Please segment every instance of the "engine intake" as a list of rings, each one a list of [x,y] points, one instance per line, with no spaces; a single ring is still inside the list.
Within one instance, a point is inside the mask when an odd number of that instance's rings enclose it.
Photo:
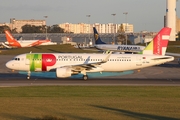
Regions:
[[[72,75],[72,71],[70,67],[64,67],[60,68],[57,68],[56,71],[56,75],[58,78],[62,78],[69,77]]]

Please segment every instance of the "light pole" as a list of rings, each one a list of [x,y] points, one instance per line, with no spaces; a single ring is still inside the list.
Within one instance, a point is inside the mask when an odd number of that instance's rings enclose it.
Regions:
[[[128,12],[124,12],[123,14],[125,14],[126,20],[125,32],[126,36],[126,46],[127,44],[127,32],[126,34],[127,30],[127,16]]]
[[[86,15],[87,18],[88,16],[88,24],[89,28],[88,26],[89,38],[89,43],[92,44],[92,42],[90,38],[90,19],[91,15]]]
[[[48,39],[47,36],[47,23],[45,27],[46,29],[46,39]],[[44,18],[46,19],[46,23],[47,21],[48,16],[44,16]]]
[[[87,18],[88,16],[88,23],[89,25],[88,24],[89,28],[88,26],[89,38],[90,40],[90,19],[91,15],[86,15]]]
[[[115,15],[117,14],[111,14],[113,17],[113,27],[114,37],[113,40],[115,44]]]

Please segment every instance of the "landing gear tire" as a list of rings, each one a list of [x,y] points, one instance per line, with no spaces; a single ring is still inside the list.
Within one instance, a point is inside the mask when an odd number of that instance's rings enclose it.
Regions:
[[[83,75],[83,80],[85,80],[85,82],[88,78],[88,76],[87,75]]]
[[[30,78],[31,73],[32,72],[28,71],[27,78],[28,81]]]

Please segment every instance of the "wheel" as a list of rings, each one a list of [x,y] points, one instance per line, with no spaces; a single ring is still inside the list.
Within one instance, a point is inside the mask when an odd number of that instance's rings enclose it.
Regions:
[[[32,72],[28,71],[27,78],[29,81],[30,77],[31,73]]]
[[[87,75],[83,75],[83,79],[86,80],[88,79],[88,76]]]

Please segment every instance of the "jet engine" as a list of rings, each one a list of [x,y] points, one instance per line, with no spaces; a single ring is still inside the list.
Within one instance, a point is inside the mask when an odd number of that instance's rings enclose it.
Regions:
[[[57,68],[56,71],[56,75],[58,78],[62,78],[69,77],[72,75],[72,71],[70,67],[60,67],[62,68]]]

